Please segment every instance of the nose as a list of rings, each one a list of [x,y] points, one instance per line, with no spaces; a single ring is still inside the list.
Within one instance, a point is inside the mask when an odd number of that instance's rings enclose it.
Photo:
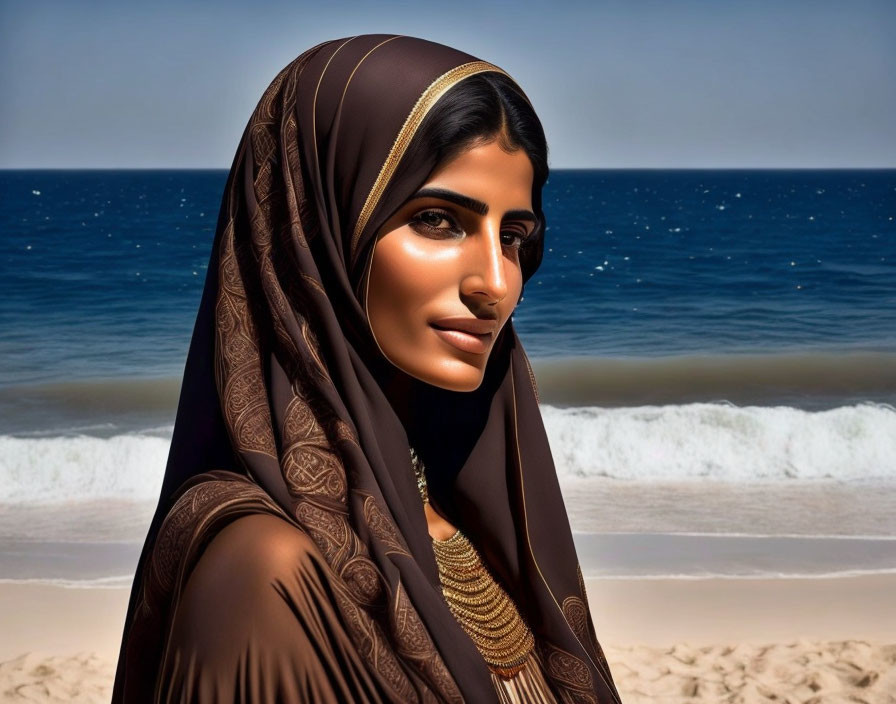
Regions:
[[[471,296],[478,295],[487,298],[489,303],[500,302],[508,294],[508,281],[505,269],[504,251],[500,238],[501,230],[500,223],[486,222],[476,237],[468,238],[470,244],[468,273],[462,284],[462,292]]]

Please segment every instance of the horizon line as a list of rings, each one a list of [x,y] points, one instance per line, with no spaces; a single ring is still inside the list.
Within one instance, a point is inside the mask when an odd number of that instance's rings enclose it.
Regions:
[[[549,171],[838,171],[877,171],[896,170],[896,164],[889,166],[760,166],[573,166],[551,166]],[[0,172],[18,172],[107,171],[212,171],[229,172],[231,167],[203,166],[63,166],[59,167],[51,166],[24,167],[16,166],[0,166]]]

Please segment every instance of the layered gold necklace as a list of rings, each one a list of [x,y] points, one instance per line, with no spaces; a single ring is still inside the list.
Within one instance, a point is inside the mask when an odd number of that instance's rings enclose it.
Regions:
[[[450,538],[443,540],[431,538],[438,568],[442,592],[452,613],[477,647],[491,671],[500,677],[509,679],[523,669],[534,647],[534,635],[521,617],[513,601],[487,570],[479,554],[465,535],[459,529]],[[419,491],[425,504],[429,502],[424,466],[412,447],[410,451]]]

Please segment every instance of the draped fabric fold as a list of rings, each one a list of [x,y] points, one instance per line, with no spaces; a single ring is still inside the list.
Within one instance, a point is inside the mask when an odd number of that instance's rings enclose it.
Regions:
[[[510,321],[497,338],[480,388],[470,393],[454,392],[418,383],[411,399],[434,423],[411,439],[384,391],[395,370],[378,349],[358,295],[376,231],[431,173],[435,160],[401,160],[428,112],[444,93],[471,75],[504,70],[455,49],[413,37],[373,34],[325,42],[305,52],[276,75],[248,122],[227,180],[202,297],[185,368],[171,448],[159,500],[138,565],[126,619],[112,702],[151,702],[163,698],[172,631],[184,591],[203,552],[226,527],[247,514],[273,514],[308,536],[326,567],[335,615],[368,672],[356,675],[390,701],[499,702],[487,665],[445,605],[408,449],[413,443],[431,472],[431,491],[480,551],[531,626],[547,683],[562,702],[619,702],[618,696],[591,621],[582,579],[541,416],[531,367]],[[538,269],[543,243],[522,261],[524,282]]]

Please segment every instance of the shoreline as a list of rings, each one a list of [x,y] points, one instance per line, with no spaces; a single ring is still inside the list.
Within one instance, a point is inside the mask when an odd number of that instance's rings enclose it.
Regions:
[[[573,530],[573,537],[584,578],[603,580],[669,580],[744,579],[770,580],[843,578],[865,576],[896,574],[896,537],[865,535],[816,536],[808,535],[764,535],[696,533],[616,532],[591,533]],[[31,583],[85,588],[129,586],[144,543],[132,538],[146,530],[131,513],[122,521],[109,515],[122,512],[99,507],[92,527],[83,519],[84,509],[69,514],[52,526],[52,535],[40,536],[42,526],[27,512],[12,512],[0,517],[0,584]],[[116,530],[129,540],[79,540],[78,530],[109,538]],[[17,530],[16,526],[28,526],[33,535],[28,538],[3,535]],[[61,534],[69,527],[68,540]]]

